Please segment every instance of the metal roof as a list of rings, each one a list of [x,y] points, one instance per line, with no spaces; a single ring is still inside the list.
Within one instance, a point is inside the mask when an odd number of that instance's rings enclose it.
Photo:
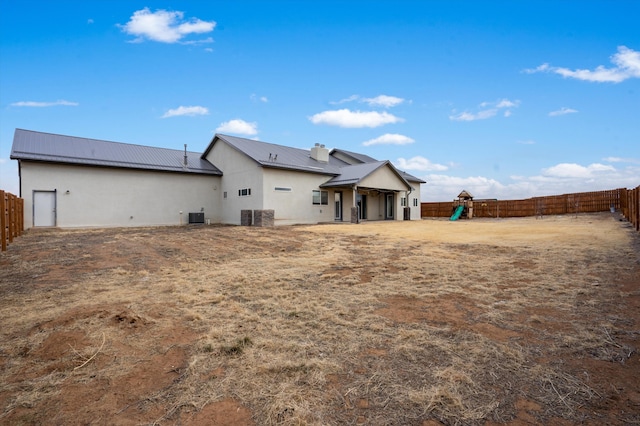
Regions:
[[[311,158],[310,150],[301,149],[243,138],[220,134],[216,134],[211,143],[202,155],[204,159],[213,146],[218,140],[222,140],[234,148],[243,153],[264,167],[276,168],[332,175],[337,175],[341,173],[341,168],[348,164],[339,159],[329,156],[329,162],[322,162]]]
[[[196,152],[187,152],[187,166],[184,166],[184,151],[91,139],[39,132],[20,129],[16,129],[10,159],[85,165],[152,170],[213,175],[222,175],[222,172]]]
[[[369,163],[378,161],[378,160],[365,154],[357,153],[341,149],[335,148],[331,150],[330,154],[339,153],[351,158],[354,162],[350,164],[359,163]]]
[[[350,186],[358,183],[371,174],[382,167],[387,166],[393,171],[404,184],[411,188],[410,184],[406,180],[394,166],[388,161],[377,161],[375,162],[358,164],[345,166],[341,168],[341,174],[333,178],[327,182],[321,185],[322,187]]]
[[[402,175],[405,180],[413,182],[425,183],[427,182],[410,174],[400,170],[398,170],[398,174],[399,172],[401,176]]]
[[[334,153],[341,154],[351,160],[350,164],[365,163],[371,163],[379,161],[365,154],[357,153],[341,149],[333,149],[329,155],[333,155]],[[401,170],[397,170],[399,174],[401,174],[404,179],[408,181],[423,183],[427,182]]]

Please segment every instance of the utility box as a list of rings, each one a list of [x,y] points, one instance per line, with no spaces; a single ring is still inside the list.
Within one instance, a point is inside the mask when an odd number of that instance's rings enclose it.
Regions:
[[[244,209],[242,210],[241,211],[241,226],[251,226],[252,224],[253,211],[249,209]]]
[[[267,227],[274,226],[274,210],[265,210],[253,210],[253,218],[254,226],[259,227]]]
[[[204,212],[195,212],[193,213],[189,213],[189,224],[203,224],[205,223],[204,216]]]

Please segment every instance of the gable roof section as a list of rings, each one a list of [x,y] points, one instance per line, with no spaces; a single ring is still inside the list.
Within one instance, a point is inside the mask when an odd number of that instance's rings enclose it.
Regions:
[[[349,187],[354,185],[358,185],[361,181],[382,167],[388,167],[395,173],[399,180],[403,182],[409,190],[411,186],[407,181],[395,167],[388,161],[375,161],[377,162],[364,163],[345,166],[341,168],[341,174],[333,178],[320,186],[324,188],[333,187]]]
[[[312,158],[309,150],[295,148],[243,138],[220,134],[216,134],[212,141],[202,155],[202,158],[205,158],[218,140],[223,141],[238,151],[244,154],[263,167],[267,167],[323,174],[334,175],[340,174],[341,168],[348,164],[341,160],[329,156],[329,160],[327,163],[318,161]]]
[[[334,149],[330,152],[330,156],[336,154],[340,157],[344,158],[352,165],[364,163],[371,163],[379,161],[365,154],[357,153],[345,150],[339,149]],[[401,170],[396,171],[401,174],[404,179],[411,182],[425,183],[427,182]]]
[[[214,175],[222,175],[222,172],[209,162],[200,157],[200,153],[187,152],[187,166],[184,167],[184,151],[83,138],[46,133],[20,129],[16,129],[10,159],[109,167],[188,173]]]
[[[343,156],[349,159],[349,164],[370,163],[378,161],[378,160],[365,154],[357,153],[341,149],[335,148],[331,150],[330,155],[339,154],[337,155]]]

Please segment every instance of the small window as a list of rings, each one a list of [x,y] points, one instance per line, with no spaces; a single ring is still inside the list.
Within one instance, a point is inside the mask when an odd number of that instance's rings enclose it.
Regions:
[[[227,191],[224,191],[223,194],[223,198],[226,199],[227,199]]]
[[[416,207],[418,206],[418,200],[419,199],[415,198],[413,200],[413,206]]]
[[[313,193],[313,197],[312,197],[314,206],[315,205],[328,205],[328,191],[313,190],[312,193]]]
[[[281,192],[291,192],[292,190],[292,188],[290,187],[276,187],[275,186],[274,191]]]
[[[402,197],[401,200],[401,206],[403,207],[407,206],[407,201],[406,197]]]
[[[238,192],[238,196],[242,197],[246,196],[250,196],[251,194],[251,189],[249,188],[245,188],[243,189],[239,189]]]

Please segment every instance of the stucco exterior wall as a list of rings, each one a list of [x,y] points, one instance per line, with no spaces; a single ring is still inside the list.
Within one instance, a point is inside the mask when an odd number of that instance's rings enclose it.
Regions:
[[[56,226],[65,228],[76,227],[104,227],[166,225],[176,225],[188,223],[188,212],[200,212],[204,207],[205,218],[215,222],[216,198],[221,177],[213,176],[95,167],[42,163],[21,161],[21,194],[25,201],[25,228],[33,227],[33,191],[55,191],[56,203]]]
[[[367,220],[375,221],[376,220],[384,220],[385,210],[385,198],[384,194],[382,195],[367,195]]]
[[[253,160],[221,140],[218,140],[205,158],[223,172],[220,189],[220,202],[217,207],[219,212],[219,223],[241,225],[241,211],[272,208],[263,205],[263,168]],[[239,196],[237,190],[251,189],[251,195]]]
[[[376,188],[390,190],[403,191],[407,190],[407,186],[389,167],[385,166],[386,167],[381,167],[363,179],[361,181],[357,186],[363,187]]]
[[[334,220],[334,204],[335,198],[333,189],[328,191],[328,205],[314,205],[312,190],[320,190],[319,185],[329,180],[330,176],[312,173],[294,172],[278,169],[264,168],[263,177],[264,208],[275,210],[275,225],[310,223],[329,222]],[[290,188],[290,191],[282,191],[286,188]]]
[[[421,198],[420,183],[416,182],[409,182],[412,186],[412,191],[409,196],[409,205],[411,208],[411,220],[421,220]]]

